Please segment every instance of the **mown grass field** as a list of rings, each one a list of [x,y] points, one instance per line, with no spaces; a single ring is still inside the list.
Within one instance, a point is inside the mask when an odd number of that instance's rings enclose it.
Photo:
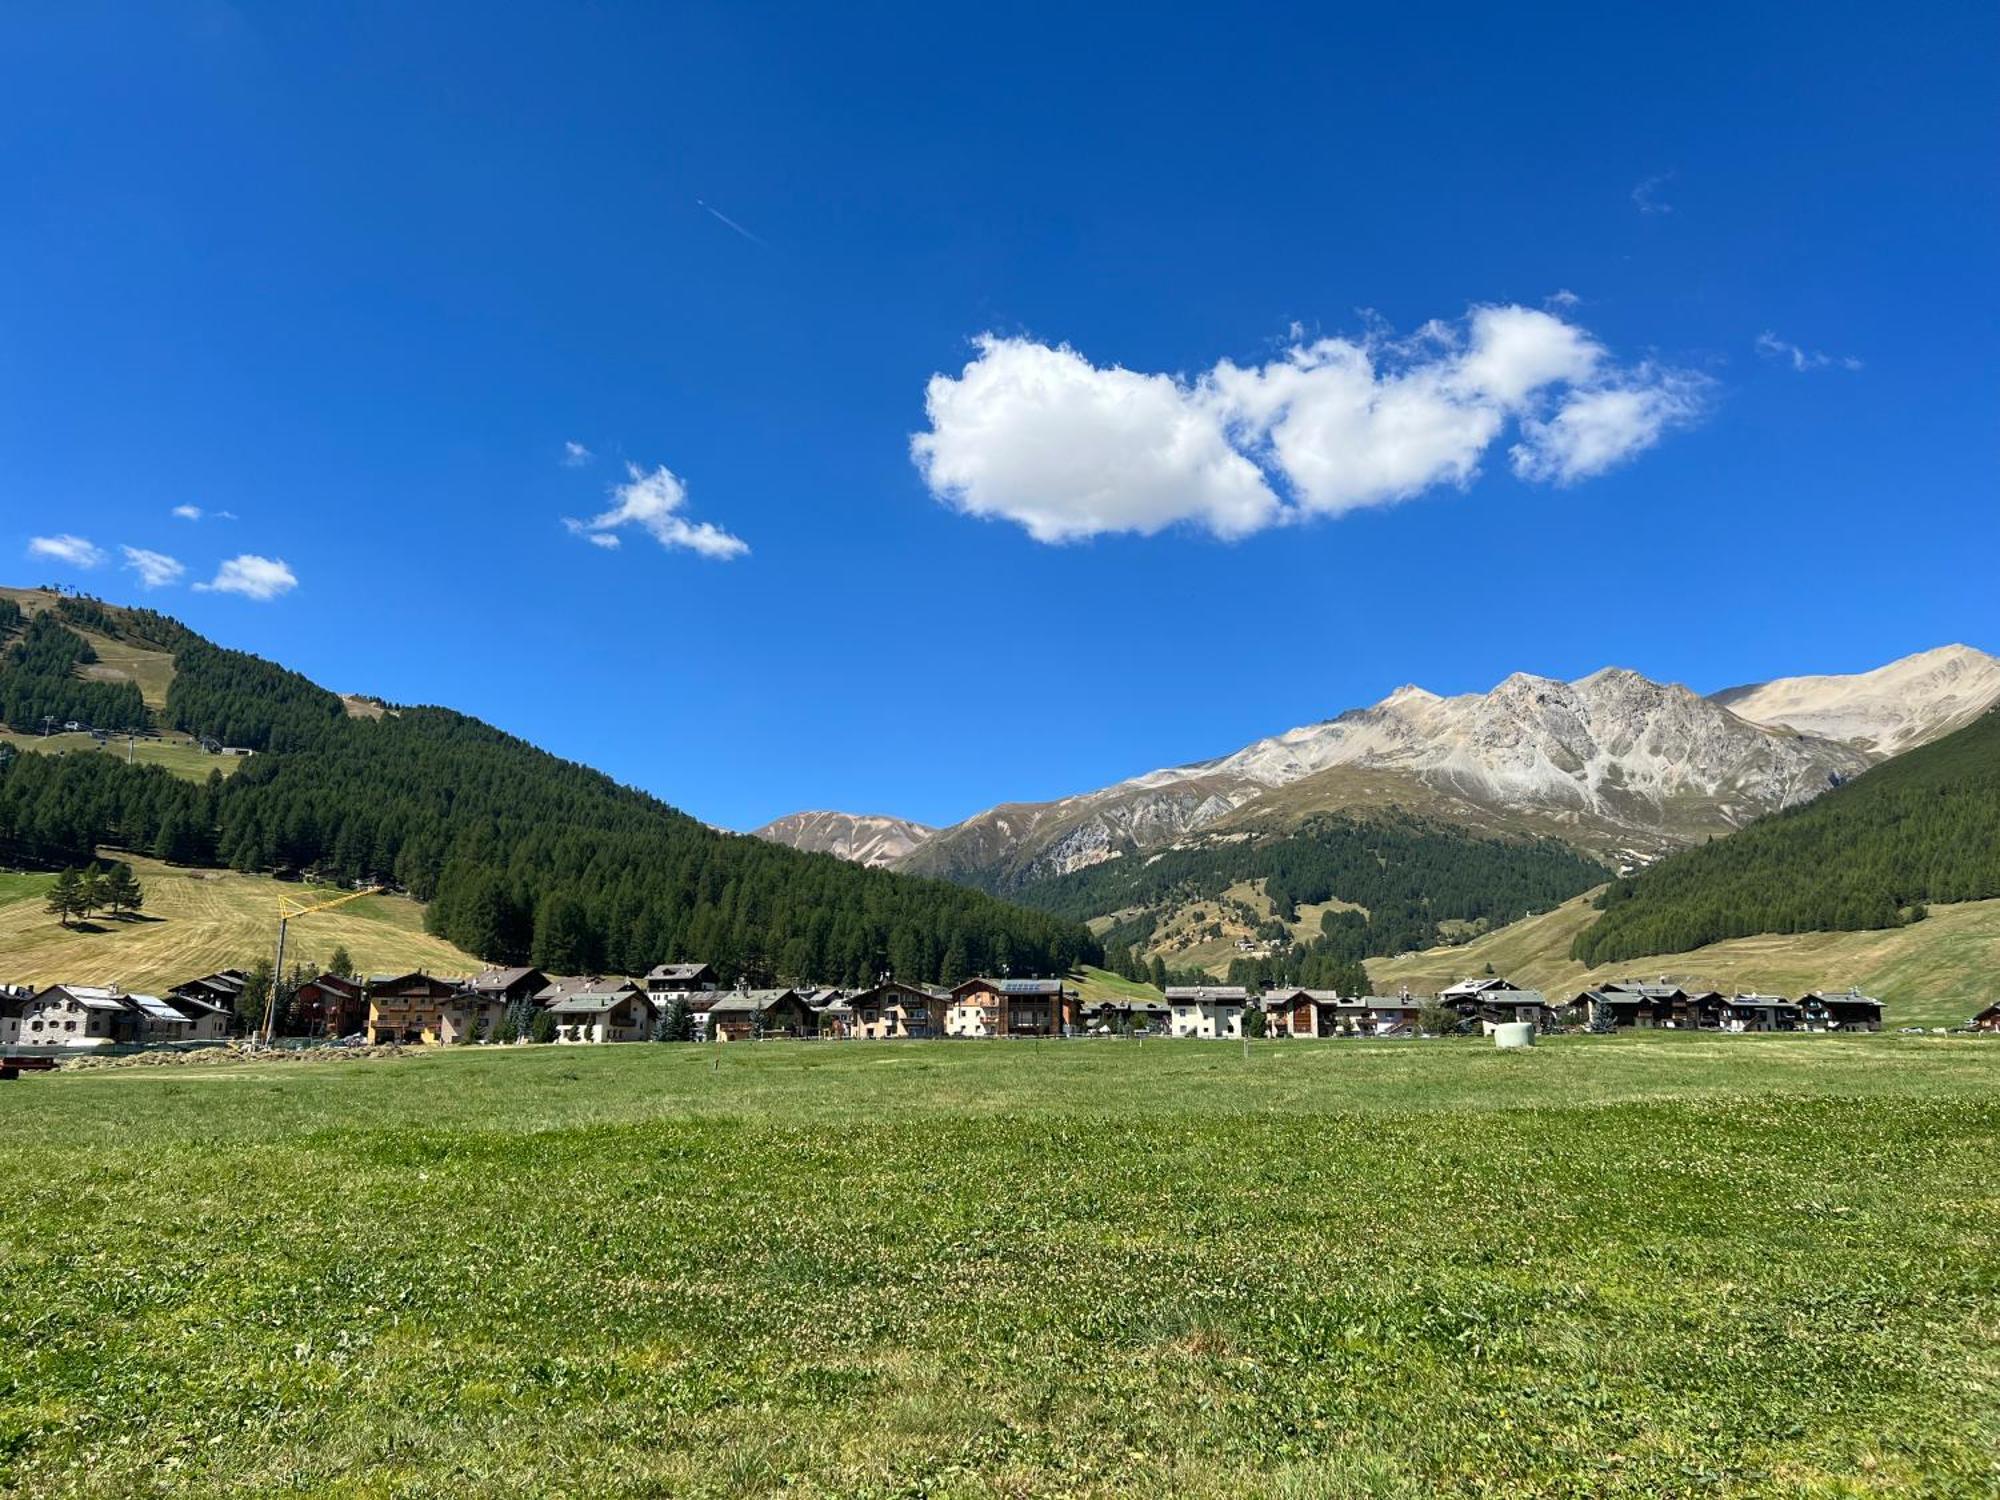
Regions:
[[[117,984],[138,992],[155,992],[214,969],[241,965],[273,951],[279,897],[304,902],[340,894],[338,890],[223,870],[186,869],[135,856],[117,855],[132,866],[145,891],[145,909],[135,920],[97,915],[87,924],[64,927],[43,909],[51,875],[0,875],[0,982]],[[340,908],[293,921],[288,938],[288,961],[325,963],[342,944],[362,972],[405,971],[421,967],[438,974],[465,975],[484,967],[480,960],[423,931],[423,905],[405,897],[368,896]]]
[[[1567,1038],[1515,1055],[1470,1042],[1378,1043],[951,1043],[456,1049],[395,1061],[79,1070],[0,1089],[14,1169],[0,1176],[0,1488],[20,1495],[1600,1496],[1991,1495],[2000,1481],[2000,1090],[2000,1044],[1964,1037]]]
[[[1596,917],[1588,895],[1550,911],[1509,925],[1464,944],[1366,963],[1371,980],[1380,990],[1406,984],[1416,993],[1430,993],[1460,978],[1494,972],[1553,994],[1569,994],[1610,979],[1668,975],[1720,989],[1796,995],[1815,988],[1856,986],[1886,1001],[1885,1025],[1958,1026],[2000,994],[2000,900],[1933,906],[1926,920],[1901,929],[1761,935],[1719,942],[1691,952],[1643,957],[1590,969],[1569,957],[1571,941]]]
[[[242,757],[211,755],[190,739],[178,736],[135,740],[129,745],[123,736],[114,736],[101,746],[89,733],[62,733],[47,735],[20,735],[0,729],[0,743],[20,753],[51,754],[102,754],[141,765],[157,765],[184,779],[201,783],[213,772],[231,776],[244,762]]]

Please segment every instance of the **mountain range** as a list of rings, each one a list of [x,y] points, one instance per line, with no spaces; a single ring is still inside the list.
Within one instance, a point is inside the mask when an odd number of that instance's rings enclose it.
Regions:
[[[757,832],[773,840],[1008,893],[1109,860],[1261,829],[1292,827],[1314,814],[1399,809],[1489,834],[1549,835],[1618,868],[1633,868],[1839,786],[1873,764],[1949,733],[2000,701],[2000,659],[1968,646],[1928,650],[1864,673],[1783,678],[1704,695],[1621,668],[1607,668],[1573,681],[1516,673],[1485,693],[1442,696],[1407,685],[1377,703],[1261,740],[1212,760],[1150,772],[1098,790],[1048,802],[1004,804],[938,831],[892,818],[813,813],[779,819]]]

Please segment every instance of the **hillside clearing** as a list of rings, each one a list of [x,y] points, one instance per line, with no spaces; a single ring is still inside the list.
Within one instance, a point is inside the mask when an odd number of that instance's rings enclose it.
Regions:
[[[195,976],[271,954],[280,896],[302,902],[338,891],[229,871],[187,869],[107,851],[105,857],[129,862],[145,889],[146,907],[135,921],[99,916],[82,927],[64,928],[43,910],[42,899],[53,875],[0,876],[0,982],[37,984],[68,982],[121,985],[137,992],[155,992]],[[425,969],[438,974],[470,974],[483,966],[479,960],[422,931],[423,906],[404,897],[371,896],[292,923],[287,953],[304,963],[325,962],[341,944],[364,972]]]
[[[1367,959],[1369,976],[1379,990],[1406,985],[1414,992],[1429,993],[1455,980],[1492,971],[1520,984],[1564,995],[1610,979],[1668,976],[1721,989],[1797,995],[1811,989],[1855,985],[1886,1002],[1885,1025],[1961,1025],[1983,1005],[2000,996],[2000,900],[1933,906],[1925,921],[1895,929],[1765,935],[1722,941],[1691,952],[1647,957],[1591,969],[1568,957],[1572,940],[1597,916],[1587,895],[1462,944],[1389,959]]]
[[[49,754],[104,754],[139,765],[157,765],[186,780],[203,782],[212,771],[231,776],[244,762],[244,757],[210,754],[186,736],[170,735],[156,739],[136,738],[128,742],[123,735],[113,735],[102,745],[87,733],[61,733],[49,735],[21,735],[0,728],[0,744],[22,753]]]
[[[1154,1042],[460,1049],[386,1062],[78,1071],[8,1087],[0,1121],[37,1170],[0,1176],[0,1255],[35,1297],[0,1301],[0,1486],[16,1494],[223,1493],[1079,1496],[1666,1496],[1980,1492],[2000,1441],[1992,1302],[2000,1047],[1969,1038],[1567,1038],[1515,1057],[1472,1043],[1214,1045]]]

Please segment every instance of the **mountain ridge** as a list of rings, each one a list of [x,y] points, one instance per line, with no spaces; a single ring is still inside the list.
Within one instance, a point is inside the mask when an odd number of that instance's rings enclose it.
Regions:
[[[1149,771],[1105,787],[1043,802],[1003,802],[932,834],[890,865],[1004,892],[1113,858],[1167,848],[1200,830],[1257,826],[1319,812],[1399,805],[1478,827],[1560,837],[1599,858],[1630,867],[1819,795],[1891,755],[1938,738],[2000,700],[2000,660],[1965,645],[1924,651],[1865,673],[1775,679],[1706,695],[1614,665],[1570,681],[1517,671],[1484,693],[1441,695],[1408,683],[1375,703],[1271,735],[1215,758]]]

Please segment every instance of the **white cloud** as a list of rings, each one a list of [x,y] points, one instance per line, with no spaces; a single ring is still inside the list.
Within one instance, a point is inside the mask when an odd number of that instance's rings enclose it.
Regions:
[[[1433,322],[1403,341],[1381,334],[1294,342],[1280,357],[1246,368],[1225,360],[1195,379],[1094,366],[1071,348],[987,334],[959,376],[935,375],[925,391],[930,429],[911,438],[912,457],[937,499],[969,514],[1013,520],[1041,542],[1063,542],[1117,531],[1149,535],[1183,522],[1228,539],[1301,519],[1396,503],[1441,486],[1467,486],[1510,423],[1521,433],[1513,464],[1521,477],[1565,483],[1602,472],[1699,413],[1702,379],[1651,365],[1621,368],[1586,330],[1550,312],[1509,305],[1475,307],[1460,324]]]
[[[192,504],[181,504],[172,508],[171,515],[176,518],[191,521],[199,521],[205,518],[221,520],[233,520],[237,519],[234,513],[227,510],[207,512],[200,506]]]
[[[124,567],[138,574],[142,587],[149,589],[175,584],[186,573],[185,565],[169,555],[156,551],[125,545],[120,547],[125,559]]]
[[[572,532],[607,550],[620,544],[616,529],[632,524],[640,526],[664,546],[689,550],[714,560],[729,560],[749,553],[748,544],[708,522],[689,522],[681,512],[688,496],[684,481],[663,466],[656,466],[650,473],[631,463],[626,464],[627,481],[610,487],[614,505],[590,519],[564,518],[564,525]]]
[[[252,554],[243,554],[222,562],[213,581],[195,584],[196,590],[232,593],[261,602],[267,602],[291,591],[297,584],[296,576],[283,560],[267,558]]]
[[[1633,204],[1641,214],[1650,216],[1670,214],[1674,212],[1673,206],[1662,199],[1660,195],[1665,186],[1675,178],[1676,172],[1671,170],[1644,179],[1635,186],[1630,195]]]
[[[1818,351],[1810,351],[1780,338],[1773,332],[1767,330],[1759,334],[1755,341],[1755,349],[1764,357],[1789,363],[1794,370],[1801,372],[1834,367],[1850,371],[1858,371],[1863,368],[1863,361],[1851,356],[1837,356]]]
[[[589,463],[596,456],[584,444],[571,440],[565,442],[562,463],[565,467],[580,467]]]
[[[935,495],[969,514],[1014,519],[1038,541],[1059,542],[1116,530],[1151,534],[1179,521],[1196,520],[1221,537],[1242,536],[1273,523],[1281,504],[1255,464],[1232,447],[1217,405],[1173,377],[1094,367],[1072,350],[988,334],[976,341],[980,353],[957,378],[935,374],[926,389],[931,431],[912,438],[912,455]]]
[[[1655,444],[1667,429],[1696,420],[1702,410],[1707,384],[1702,377],[1641,366],[1628,383],[1616,386],[1572,391],[1547,420],[1530,418],[1521,423],[1522,439],[1509,453],[1515,473],[1525,479],[1567,484],[1596,476]]]
[[[105,552],[88,540],[72,534],[64,533],[51,536],[38,536],[30,539],[27,548],[28,555],[63,562],[80,569],[94,568],[105,560]]]

